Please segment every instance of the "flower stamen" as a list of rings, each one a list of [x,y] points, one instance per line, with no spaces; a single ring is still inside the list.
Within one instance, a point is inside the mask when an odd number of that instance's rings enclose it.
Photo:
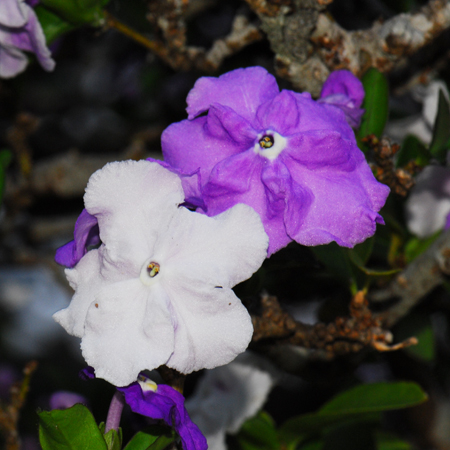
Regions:
[[[262,149],[271,148],[274,144],[274,140],[273,136],[268,135],[264,135],[261,140],[260,138],[259,144]]]
[[[156,276],[159,272],[160,270],[160,266],[158,263],[152,262],[148,264],[147,269],[148,275],[152,278]]]

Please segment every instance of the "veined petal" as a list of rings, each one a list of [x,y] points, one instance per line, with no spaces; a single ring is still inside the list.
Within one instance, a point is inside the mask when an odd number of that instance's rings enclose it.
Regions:
[[[261,67],[251,67],[247,68],[239,69],[224,74],[217,78],[213,77],[203,77],[197,80],[193,88],[188,95],[187,100],[188,105],[187,110],[189,119],[192,119],[209,109],[212,103],[218,103],[224,106],[230,107],[238,114],[252,123],[254,116],[259,105],[276,96],[279,92],[278,86],[274,77]]]
[[[206,124],[207,117],[200,117],[192,121],[186,120],[170,125],[163,133],[161,137],[161,142],[164,159],[168,164],[185,172],[196,172],[200,167],[200,174],[203,182],[208,177],[209,173],[216,164],[225,158],[239,153],[244,149],[242,145],[230,139],[227,141],[217,138],[208,132]]]
[[[257,132],[253,128],[247,120],[240,116],[230,108],[213,102],[208,113],[205,127],[212,136],[225,141],[231,140],[238,144],[240,144],[244,150],[252,146],[253,143],[257,136]]]
[[[83,355],[87,363],[95,369],[96,377],[104,379],[117,386],[125,386],[136,380],[140,371],[147,369],[152,370],[165,363],[172,353],[174,348],[174,332],[172,318],[166,294],[159,284],[149,289],[137,279],[132,279],[127,281],[109,284],[98,291],[94,303],[90,305],[87,313],[84,334],[81,345]]]
[[[310,170],[316,170],[325,167],[333,167],[337,170],[348,171],[354,170],[356,166],[354,155],[357,152],[361,152],[356,147],[355,141],[347,141],[343,139],[341,134],[335,131],[323,130],[314,130],[300,133],[289,137],[287,147],[285,151],[296,161]]]
[[[266,188],[266,197],[268,202],[267,209],[267,216],[276,225],[271,228],[266,227],[266,230],[269,235],[270,243],[268,253],[269,256],[285,246],[292,240],[292,234],[287,232],[287,230],[299,229],[302,225],[312,203],[314,196],[308,188],[303,188],[293,180],[287,167],[282,161],[277,160],[265,167],[262,173],[261,180]]]
[[[341,246],[352,247],[375,233],[376,223],[383,219],[373,208],[373,200],[374,192],[367,192],[362,181],[358,168],[351,172],[337,171],[331,167],[313,171],[298,164],[289,166],[291,175],[295,182],[300,185],[307,186],[314,194],[314,200],[307,215],[300,229],[294,229],[286,223],[287,231],[290,236],[299,243],[306,245],[321,245],[335,240]],[[370,175],[374,181],[373,188],[386,198],[389,190],[386,186],[376,182],[372,174]]]
[[[259,125],[262,130],[274,130],[283,136],[287,136],[294,133],[299,124],[300,114],[294,92],[284,90],[275,97],[259,106],[256,117]]]
[[[110,163],[92,175],[89,181],[84,199],[87,212],[97,218],[100,231],[100,238],[105,248],[105,255],[110,262],[117,265],[117,269],[129,275],[138,277],[142,266],[147,259],[152,256],[155,242],[158,238],[159,234],[165,230],[177,211],[178,207],[184,200],[184,195],[179,177],[157,164],[146,161],[126,161]]]

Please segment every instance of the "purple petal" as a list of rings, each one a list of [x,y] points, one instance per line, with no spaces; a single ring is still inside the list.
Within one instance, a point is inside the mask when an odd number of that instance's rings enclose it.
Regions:
[[[57,391],[51,395],[49,402],[51,409],[67,409],[78,403],[86,404],[87,402],[86,398],[79,394],[73,392],[65,391]]]
[[[339,170],[350,171],[355,169],[354,153],[360,153],[353,142],[344,140],[339,132],[324,130],[315,130],[302,133],[289,137],[287,147],[285,152],[298,162],[310,170],[315,170],[326,166],[335,168]]]
[[[360,80],[348,70],[339,70],[331,73],[325,82],[323,86],[320,98],[323,99],[329,96],[337,94],[342,94],[349,99],[353,107],[357,108],[361,106],[365,95],[364,88]]]
[[[230,107],[238,114],[246,119],[251,123],[259,105],[269,100],[277,95],[279,91],[275,78],[261,67],[251,67],[243,69],[238,69],[224,74],[217,78],[211,77],[203,77],[198,80],[188,95],[187,100],[188,105],[187,110],[189,120],[208,110],[212,103],[218,103],[224,106]]]
[[[235,143],[242,146],[243,149],[247,149],[252,146],[257,136],[257,132],[253,128],[248,121],[234,112],[234,110],[228,107],[213,103],[208,113],[205,129],[213,136],[226,142],[231,139],[233,144]]]
[[[283,214],[284,204],[282,199],[279,203],[277,196],[268,197],[267,187],[261,182],[261,174],[270,161],[257,155],[251,149],[245,152],[226,159],[217,165],[211,173],[208,183],[203,187],[203,194],[209,216],[214,216],[228,209],[238,203],[244,203],[252,207],[260,216],[263,222],[265,230],[269,237],[268,256],[288,244],[291,240],[286,234],[283,221]]]
[[[180,177],[183,189],[185,196],[185,206],[191,206],[197,208],[206,209],[201,194],[201,178],[199,169],[191,173],[187,173],[180,169],[172,166],[166,162],[160,160],[156,160],[152,158],[147,158],[146,160],[151,162],[155,162],[167,169],[176,174]]]
[[[55,260],[57,263],[70,268],[74,267],[82,257],[86,254],[88,247],[98,245],[100,241],[98,225],[96,217],[92,216],[84,209],[75,223],[74,240],[61,247],[56,251]]]
[[[0,0],[0,24],[6,27],[21,27],[25,25],[27,20],[27,7],[21,1],[15,0]]]
[[[82,380],[86,381],[89,379],[95,379],[95,370],[93,367],[89,366],[87,366],[87,367],[81,370],[80,371],[78,375]]]
[[[364,110],[360,108],[365,95],[364,89],[361,81],[350,72],[345,70],[332,72],[324,84],[319,101],[325,103],[338,107],[344,112],[349,125],[355,128],[359,126]]]
[[[174,427],[181,438],[184,450],[207,450],[207,445],[206,439],[198,428],[191,420],[184,406],[184,397],[178,392],[169,386],[165,385],[159,385],[156,392],[150,391],[143,391],[138,383],[134,383],[127,387],[117,389],[125,394],[125,400],[130,406],[133,412],[155,419],[162,419],[169,426]]]
[[[283,235],[277,239],[269,235],[270,239],[269,255],[275,252],[286,245],[291,239],[289,236],[296,233],[301,227],[313,201],[314,197],[309,189],[303,188],[298,184],[294,182],[285,164],[278,160],[264,167],[261,179],[265,186],[268,202],[268,210],[284,221],[283,231]]]
[[[171,125],[162,133],[161,142],[163,155],[166,163],[173,167],[180,169],[186,173],[195,173],[200,167],[200,175],[203,183],[206,181],[210,172],[217,163],[228,157],[239,153],[243,150],[243,146],[230,139],[227,142],[217,138],[210,134],[206,125],[207,117],[200,117],[192,121],[186,120]]]
[[[299,112],[296,99],[296,95],[294,92],[283,90],[281,93],[272,99],[262,104],[259,107],[257,111],[257,118],[261,129],[275,131],[284,136],[285,136],[295,133],[299,122]]]
[[[291,238],[304,245],[319,245],[328,243],[334,240],[341,246],[352,247],[356,244],[362,242],[368,237],[374,234],[377,222],[382,224],[382,219],[373,207],[374,203],[386,198],[390,188],[376,181],[371,173],[361,169],[363,165],[350,172],[336,170],[332,168],[324,168],[320,170],[309,170],[304,166],[287,161],[290,156],[286,155],[285,160],[290,169],[291,175],[295,182],[308,187],[314,195],[314,199],[308,214],[304,220],[301,228],[294,229],[287,223],[287,230]],[[369,182],[371,186],[371,191],[364,188]],[[364,177],[369,177],[372,179],[363,181]]]

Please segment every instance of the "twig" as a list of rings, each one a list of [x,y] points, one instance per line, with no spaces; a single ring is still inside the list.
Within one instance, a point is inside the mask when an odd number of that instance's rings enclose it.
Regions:
[[[389,328],[408,313],[421,299],[444,281],[444,275],[450,274],[450,229],[441,235],[424,253],[411,262],[405,270],[395,277],[395,278],[386,289],[380,290],[375,292],[371,295],[370,300],[379,302],[388,300],[396,297],[400,299],[395,305],[380,315],[383,325]]]
[[[329,15],[323,12],[325,2],[318,0],[314,1],[278,2],[266,0],[246,0],[262,21],[261,27],[265,32],[276,55],[275,60],[278,74],[292,82],[295,87],[301,90],[307,90],[316,96],[320,93],[321,87],[330,71],[345,68],[359,76],[370,67],[375,67],[384,72],[392,70],[403,58],[416,52],[435,38],[444,30],[450,26],[450,2],[446,0],[432,0],[416,13],[400,14],[384,22],[376,21],[370,29],[354,31],[348,31],[339,26]]]
[[[24,405],[29,389],[30,382],[32,374],[37,368],[37,361],[30,361],[25,367],[23,371],[24,376],[22,381],[14,384],[10,389],[11,399],[9,404],[0,404],[0,429],[5,437],[6,445],[5,450],[20,450],[20,438],[18,432],[18,423],[20,415],[20,411]]]

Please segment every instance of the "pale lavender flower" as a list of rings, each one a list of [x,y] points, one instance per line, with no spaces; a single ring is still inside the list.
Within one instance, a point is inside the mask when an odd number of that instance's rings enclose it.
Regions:
[[[47,46],[42,28],[32,7],[24,0],[0,0],[0,78],[10,78],[15,76],[24,71],[28,63],[28,58],[22,51],[34,53],[41,66],[46,70],[50,71],[54,69],[55,63]]]
[[[154,369],[164,364],[185,374],[204,368],[211,368],[228,363],[247,348],[253,331],[249,313],[230,288],[253,275],[265,258],[268,240],[259,217],[248,205],[238,205],[217,217],[211,218],[179,206],[185,199],[179,176],[155,163],[143,160],[109,163],[90,178],[84,199],[87,213],[98,220],[100,248],[88,251],[73,269],[66,270],[67,277],[75,292],[69,307],[55,314],[54,318],[71,334],[82,338],[81,348],[87,363],[94,368],[97,377],[103,378],[117,386],[125,386],[135,381],[140,371]]]
[[[232,71],[217,78],[205,77],[199,79],[187,97],[188,120],[173,124],[166,129],[162,136],[162,148],[166,163],[174,168],[187,174],[194,174],[189,191],[197,193],[197,204],[204,203],[204,212],[211,217],[238,203],[244,203],[253,207],[260,215],[270,239],[268,254],[272,254],[293,240],[305,245],[318,245],[336,241],[339,245],[351,247],[375,233],[376,223],[384,223],[378,212],[384,204],[389,192],[388,187],[376,181],[362,153],[357,147],[354,133],[348,122],[356,125],[361,114],[360,104],[362,100],[361,83],[351,74],[334,76],[326,83],[321,101],[314,101],[309,94],[283,90],[280,94],[275,78],[260,66]]]
[[[150,380],[142,378],[138,381],[126,387],[117,389],[125,395],[125,400],[129,405],[133,412],[155,419],[163,420],[168,426],[173,427],[181,439],[184,450],[206,450],[208,447],[206,440],[196,424],[192,421],[184,405],[185,400],[182,394],[178,392],[170,386],[162,384],[158,385]]]
[[[69,408],[78,403],[87,404],[87,401],[85,397],[77,393],[68,391],[57,391],[51,395],[49,402],[51,409],[65,409]]]

